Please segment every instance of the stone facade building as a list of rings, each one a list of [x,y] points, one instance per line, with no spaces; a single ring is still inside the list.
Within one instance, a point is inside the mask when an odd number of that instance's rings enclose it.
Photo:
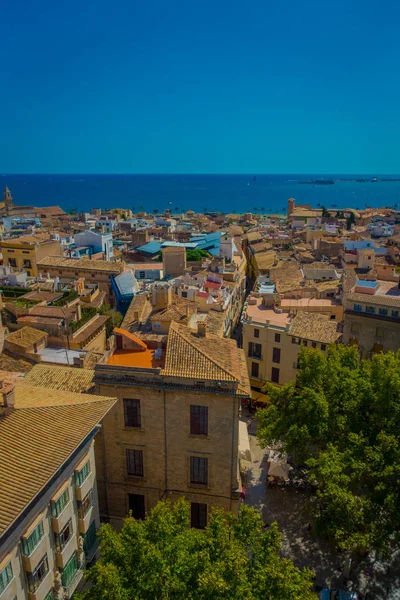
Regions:
[[[166,350],[162,348],[152,349],[133,334],[118,329],[115,352],[104,363],[96,365],[94,381],[98,394],[117,396],[118,402],[105,420],[102,446],[97,446],[99,495],[102,516],[118,527],[130,509],[135,517],[141,517],[160,500],[168,498],[172,500],[184,495],[191,503],[192,525],[204,528],[211,505],[237,512],[241,487],[238,462],[238,434],[241,400],[250,395],[246,365],[243,353],[233,340],[223,339],[206,333],[206,327],[199,323],[197,333],[183,325],[174,322],[170,325]],[[100,474],[100,465],[104,465],[104,471]]]

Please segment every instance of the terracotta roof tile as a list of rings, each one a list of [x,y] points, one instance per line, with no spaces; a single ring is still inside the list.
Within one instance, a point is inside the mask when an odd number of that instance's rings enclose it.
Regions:
[[[176,377],[184,377],[204,380],[241,382],[239,357],[235,340],[215,337],[199,337],[187,327],[173,322],[170,326],[167,345],[164,375]]]
[[[71,455],[74,451],[92,431],[114,404],[117,400],[84,395],[85,403],[31,408],[16,409],[0,421],[0,453],[2,457],[0,464],[0,536],[14,521]],[[43,398],[43,389],[36,388],[40,392]],[[91,402],[85,401],[88,397],[92,398]]]
[[[305,311],[299,311],[293,319],[289,328],[289,335],[313,341],[327,344],[337,342],[341,336],[340,325],[338,322],[330,320],[328,316],[315,313],[309,313]]]
[[[69,392],[88,393],[92,391],[94,387],[93,380],[94,374],[94,370],[90,369],[86,369],[54,366],[47,366],[38,364],[32,368],[22,381],[22,384],[26,384],[30,386],[43,387],[50,389],[60,390]]]
[[[48,334],[40,330],[27,326],[25,326],[18,330],[9,334],[6,338],[6,342],[10,342],[23,348],[27,348],[33,344],[41,341],[46,338]]]

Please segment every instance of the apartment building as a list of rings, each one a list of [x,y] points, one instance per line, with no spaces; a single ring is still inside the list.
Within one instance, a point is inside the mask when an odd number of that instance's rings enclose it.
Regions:
[[[283,385],[295,379],[298,366],[298,356],[302,347],[308,347],[317,348],[325,352],[329,344],[338,342],[341,337],[341,331],[340,324],[331,319],[329,315],[315,313],[299,310],[295,315],[276,307],[268,297],[257,294],[249,297],[242,314],[243,336],[243,344],[251,386],[259,389],[268,381],[276,384]]]
[[[400,349],[400,293],[399,284],[392,281],[379,280],[372,274],[357,278],[355,284],[345,298],[345,305],[343,331],[343,343],[357,345],[362,357],[367,357],[376,352],[396,351]]]
[[[115,276],[124,271],[124,264],[102,260],[91,260],[86,258],[80,259],[74,259],[48,255],[38,262],[38,268],[43,276],[48,275],[53,278],[76,280],[75,279],[81,277],[86,279],[87,283],[92,282],[96,282],[100,290],[106,293],[106,300],[109,304],[114,305],[115,300],[111,283],[111,277]]]
[[[1,240],[0,245],[3,255],[3,265],[10,267],[25,270],[29,276],[38,277],[39,273],[38,263],[44,258],[50,254],[61,257],[62,253],[62,248],[59,241],[52,239],[46,234],[36,234],[34,235],[28,235],[13,239]]]
[[[97,549],[96,531],[100,525],[94,452],[94,437],[99,430],[101,421],[114,404],[115,399],[59,391],[18,383],[11,395],[4,396],[0,409],[0,482],[0,600],[52,600],[56,598],[70,599],[81,581],[87,564],[95,557]]]
[[[192,525],[200,528],[205,527],[211,505],[237,512],[241,487],[238,463],[238,432],[241,401],[249,397],[250,391],[246,366],[243,351],[237,348],[236,342],[207,333],[205,323],[199,321],[196,331],[185,325],[172,322],[169,328],[166,346],[144,341],[126,330],[116,329],[116,347],[103,363],[96,364],[94,380],[98,394],[118,396],[117,403],[104,422],[104,455],[100,463],[106,465],[103,472],[98,475],[101,515],[118,527],[129,510],[139,519],[160,500],[167,498],[173,500],[184,495],[191,503]]]

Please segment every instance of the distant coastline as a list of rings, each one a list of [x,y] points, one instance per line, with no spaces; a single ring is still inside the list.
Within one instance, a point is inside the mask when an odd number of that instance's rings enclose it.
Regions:
[[[291,196],[299,203],[331,207],[363,209],[369,206],[374,208],[400,206],[400,174],[293,174],[265,175],[252,173],[233,175],[90,175],[81,174],[59,175],[50,174],[32,175],[1,175],[0,183],[9,187],[13,195],[15,203],[20,205],[51,206],[57,205],[67,211],[72,209],[89,213],[92,208],[105,208],[118,207],[151,212],[155,210],[162,211],[169,207],[173,212],[184,212],[190,209],[199,212],[243,213],[247,211],[262,213],[286,213],[287,201]],[[312,183],[332,180],[334,184]]]

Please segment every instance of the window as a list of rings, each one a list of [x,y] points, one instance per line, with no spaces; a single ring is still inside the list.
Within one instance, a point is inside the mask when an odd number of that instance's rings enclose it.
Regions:
[[[354,311],[362,311],[362,305],[356,304],[354,304]]]
[[[73,533],[72,520],[70,519],[64,527],[60,533],[55,533],[54,535],[56,551],[58,552],[62,552],[64,548],[71,538]]]
[[[75,551],[70,558],[62,572],[62,585],[67,588],[73,580],[78,569],[78,565],[77,556]]]
[[[379,308],[379,315],[385,316],[388,315],[388,310],[383,308]]]
[[[31,593],[35,593],[46,576],[49,570],[48,563],[47,555],[45,555],[34,570],[33,572],[27,572],[28,591]]]
[[[281,349],[279,348],[273,348],[272,358],[272,362],[280,364],[281,353]]]
[[[275,333],[275,343],[280,343],[281,339],[281,334],[277,333]]]
[[[140,279],[144,279],[145,277],[145,271],[139,271],[139,277]]]
[[[3,592],[12,580],[13,578],[13,573],[12,569],[11,560],[6,566],[0,573],[0,595]]]
[[[63,511],[69,502],[69,489],[67,488],[60,496],[56,501],[52,501],[51,504],[51,514],[53,518],[57,518]]]
[[[141,421],[140,400],[136,399],[123,399],[124,409],[124,413],[125,427],[141,428]]]
[[[375,313],[375,307],[370,306],[366,306],[366,313],[373,314]]]
[[[93,505],[93,490],[90,490],[87,495],[86,495],[82,501],[78,501],[78,515],[80,519],[83,519],[86,515]]]
[[[279,368],[272,367],[271,377],[271,381],[275,383],[279,383],[279,376],[280,372]]]
[[[307,347],[308,343],[307,340],[303,340],[303,346]]]
[[[208,406],[190,405],[190,433],[193,435],[208,435]]]
[[[258,378],[259,376],[259,364],[257,363],[252,362],[251,367],[251,373],[252,377]]]
[[[394,317],[398,317],[399,315],[399,311],[397,310],[392,310],[392,316]]]
[[[93,548],[97,541],[97,535],[96,522],[94,521],[93,520],[87,531],[84,535],[84,550],[86,554],[88,554],[92,548]]]
[[[14,258],[8,258],[8,262],[10,267],[14,267],[15,268],[17,266],[16,261],[16,259]]]
[[[321,350],[324,351],[326,350],[326,344],[321,344]]]
[[[362,324],[353,322],[352,324],[351,322],[351,332],[354,333],[360,333],[361,331],[361,325]]]
[[[331,314],[330,316],[330,320],[336,320],[336,315],[335,314]]]
[[[207,504],[192,502],[191,505],[191,527],[201,529],[205,529],[207,522]]]
[[[378,327],[377,329],[376,327],[376,337],[379,338],[384,338],[385,336],[385,329],[383,328]]]
[[[256,358],[261,359],[261,352],[262,348],[261,344],[250,342],[249,341],[248,351],[248,355],[253,357]]]
[[[23,263],[23,267],[29,269],[31,269],[31,261],[28,259],[24,259]]]
[[[255,338],[259,338],[260,330],[255,328],[254,331],[254,336]]]
[[[88,460],[84,465],[80,471],[75,471],[75,482],[76,486],[80,487],[88,477],[91,473],[90,460]]]
[[[131,476],[142,477],[144,476],[143,461],[143,451],[134,449],[126,449],[127,474]]]
[[[201,457],[195,457],[191,456],[190,459],[190,483],[193,484],[207,485],[208,481],[208,459]]]
[[[316,342],[312,342],[311,345],[313,348],[317,348],[317,343]]]
[[[22,538],[22,551],[25,556],[29,556],[38,545],[44,535],[44,530],[43,521],[41,521],[27,538]]]
[[[187,291],[182,291],[181,295],[183,299],[184,298],[187,298]]]
[[[129,509],[132,513],[132,516],[136,519],[145,519],[145,499],[144,495],[140,494],[128,494],[128,499]]]

